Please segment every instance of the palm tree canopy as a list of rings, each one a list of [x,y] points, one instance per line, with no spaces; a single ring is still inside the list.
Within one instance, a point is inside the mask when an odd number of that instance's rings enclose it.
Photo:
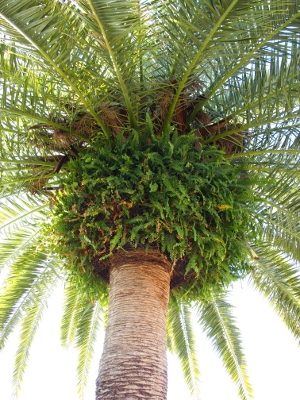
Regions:
[[[197,390],[198,367],[194,357],[194,341],[190,326],[191,300],[208,335],[219,352],[243,399],[251,398],[251,390],[245,370],[239,333],[224,294],[230,282],[248,275],[256,287],[265,294],[297,339],[300,327],[299,274],[296,264],[300,260],[299,213],[299,62],[300,10],[298,1],[223,1],[113,1],[84,0],[74,1],[0,0],[0,43],[1,73],[0,133],[1,203],[0,228],[1,267],[8,270],[2,294],[1,323],[1,347],[18,322],[22,323],[21,340],[16,359],[15,380],[18,388],[27,360],[27,352],[52,289],[60,279],[67,279],[62,335],[64,345],[75,339],[80,350],[79,379],[84,385],[100,316],[105,315],[107,303],[107,267],[110,255],[119,248],[158,245],[172,260],[174,268],[168,324],[169,346],[180,358],[191,390]]]

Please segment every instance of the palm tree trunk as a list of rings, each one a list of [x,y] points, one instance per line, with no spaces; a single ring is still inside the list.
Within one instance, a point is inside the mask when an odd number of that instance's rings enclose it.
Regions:
[[[157,250],[152,249],[147,253],[141,249],[124,252],[120,252],[113,256],[111,263],[110,280],[109,310],[107,327],[103,352],[100,363],[96,392],[96,400],[117,399],[147,399],[166,400],[167,391],[166,327],[166,316],[169,297],[171,263]]]

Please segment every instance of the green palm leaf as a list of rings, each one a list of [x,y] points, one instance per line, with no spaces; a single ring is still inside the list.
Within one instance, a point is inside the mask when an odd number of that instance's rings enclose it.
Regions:
[[[299,110],[300,14],[298,1],[282,0],[220,0],[124,1],[82,0],[74,1],[0,0],[0,247],[1,257],[0,266],[7,275],[1,295],[0,321],[2,346],[18,323],[22,323],[21,341],[18,352],[14,376],[17,392],[27,360],[27,354],[53,286],[60,279],[69,279],[62,271],[66,264],[41,244],[48,221],[48,212],[55,208],[57,197],[79,153],[93,148],[96,141],[113,146],[114,141],[128,145],[128,137],[134,137],[133,144],[141,140],[146,127],[151,133],[149,139],[162,135],[160,143],[166,143],[172,157],[172,145],[168,140],[178,130],[178,138],[184,143],[184,134],[193,131],[197,137],[198,145],[222,146],[231,165],[241,166],[241,178],[250,183],[255,203],[252,226],[261,226],[260,233],[236,240],[249,246],[254,257],[251,283],[266,296],[299,341],[299,273],[296,261],[300,262],[299,207]],[[228,300],[215,293],[211,302],[195,303],[199,321],[221,357],[230,375],[237,385],[241,399],[247,400],[252,396],[239,334]],[[71,284],[66,284],[64,308],[61,331],[62,344],[66,346],[74,342],[79,350],[79,393],[82,398],[97,331],[106,311],[106,292],[92,304]],[[168,341],[170,350],[178,355],[189,389],[198,395],[198,370],[192,324],[191,306],[183,301],[176,290],[171,292],[168,317]],[[116,232],[111,230],[107,243],[114,249],[123,232],[120,224]],[[168,202],[159,202],[161,220],[167,211],[172,219],[172,194]],[[119,217],[114,199],[102,202],[105,213],[110,206],[115,211],[114,220]],[[132,193],[128,192],[129,197],[121,204],[125,213],[130,213]],[[207,235],[215,228],[207,226],[204,231],[204,244],[213,249],[216,244],[205,242]],[[209,272],[200,268],[195,272],[199,281]],[[227,204],[218,204],[216,214],[226,211]],[[179,238],[184,234],[181,223],[175,228]],[[81,227],[80,234],[88,244],[87,230]],[[191,273],[186,270],[183,280],[190,284]],[[143,170],[143,179],[153,179],[149,171]],[[125,172],[110,169],[111,178]],[[77,219],[76,203],[69,206]],[[229,257],[231,243],[227,245],[224,257]],[[161,221],[152,222],[159,233]],[[153,184],[150,196],[159,195]],[[131,241],[135,236],[135,229],[141,229],[141,224],[132,230]],[[185,202],[189,195],[183,189],[182,198]],[[91,151],[90,163],[97,156]],[[93,213],[92,201],[87,213]],[[86,274],[81,281],[87,286]],[[219,230],[228,224],[219,223]],[[216,264],[211,260],[211,270]]]
[[[170,351],[178,356],[185,379],[191,393],[195,398],[199,398],[199,378],[200,374],[196,355],[195,340],[193,331],[191,309],[188,305],[178,300],[173,296],[171,295],[170,300],[167,321],[167,331],[169,347]]]
[[[245,359],[242,348],[241,343],[239,330],[235,324],[235,320],[231,313],[232,307],[225,299],[219,296],[213,296],[212,300],[205,304],[197,303],[195,304],[195,308],[198,318],[199,323],[210,340],[223,361],[224,366],[234,382],[237,384],[240,398],[246,400],[253,398],[251,386],[246,371]]]
[[[131,99],[123,77],[123,69],[120,68],[117,54],[124,51],[123,45],[119,50],[120,40],[124,41],[124,34],[128,37],[128,33],[131,34],[136,31],[140,34],[140,15],[136,14],[140,11],[139,2],[135,1],[124,1],[120,2],[112,1],[108,2],[100,0],[90,0],[81,3],[88,3],[88,9],[87,10],[89,19],[89,25],[91,27],[90,18],[95,19],[96,25],[94,32],[95,35],[99,34],[100,38],[103,38],[104,45],[107,49],[111,62],[113,70],[119,83],[124,99],[128,113],[130,123],[132,128],[137,128],[137,123],[135,114],[131,103]]]
[[[264,295],[294,336],[297,341],[299,341],[300,333],[300,284],[299,269],[298,264],[294,265],[292,260],[277,250],[267,244],[255,247],[255,251],[259,254],[259,260],[255,261],[253,272],[249,278],[253,287]]]
[[[48,204],[42,204],[35,200],[26,196],[18,197],[17,202],[15,196],[3,196],[0,205],[0,222],[1,226],[0,235],[0,246],[2,258],[0,264],[7,276],[3,284],[0,318],[1,334],[1,338],[0,342],[2,347],[10,334],[21,319],[25,318],[26,312],[36,302],[36,293],[42,293],[49,278],[53,275],[55,279],[59,277],[57,272],[54,273],[54,260],[49,258],[47,254],[41,248],[40,241],[41,229],[39,225],[44,222],[45,216],[44,211]]]
[[[1,335],[0,346],[2,347],[15,327],[19,320],[24,318],[28,309],[35,304],[37,293],[42,293],[46,286],[48,279],[59,279],[59,275],[54,272],[53,259],[49,260],[47,255],[42,252],[36,252],[34,247],[30,246],[17,257],[10,268],[11,270],[4,282],[1,294],[0,326],[1,330]]]
[[[84,296],[78,292],[74,286],[69,285],[65,287],[64,296],[64,301],[63,314],[61,324],[61,341],[62,345],[67,347],[73,343],[79,330],[80,330],[79,325],[83,322],[80,322],[82,317],[83,310],[88,309],[90,304]],[[104,328],[105,326],[105,321],[107,312],[107,308],[104,304],[106,303],[102,301],[101,304],[102,307],[101,312],[101,318]],[[83,334],[83,331],[80,333]]]
[[[51,294],[53,289],[57,283],[58,277],[52,273],[43,276],[43,282],[38,289],[36,284],[35,286],[34,299],[31,299],[30,304],[27,303],[24,309],[24,315],[22,319],[20,343],[16,353],[15,366],[13,375],[14,387],[14,392],[16,395],[19,391],[23,376],[28,360],[30,347],[33,341],[44,311],[47,305],[47,301]]]
[[[263,188],[258,186],[256,189],[256,194],[259,199],[261,204],[257,211],[257,213],[264,227],[262,235],[263,241],[270,243],[270,245],[279,249],[294,259],[299,261],[300,257],[300,231],[299,222],[297,215],[299,208],[299,202],[297,190],[298,184],[298,180],[295,174],[298,168],[296,166],[291,169],[291,174],[280,173],[277,169],[270,174],[269,180],[275,182]],[[282,160],[287,166],[290,169],[291,158],[285,155]],[[274,158],[271,162],[275,163]]]
[[[64,82],[67,87],[77,94],[81,101],[89,110],[101,127],[105,133],[107,130],[101,119],[95,112],[90,102],[86,100],[80,89],[69,76],[74,74],[73,70],[77,59],[70,57],[70,49],[68,41],[61,40],[60,31],[56,27],[63,26],[67,37],[71,38],[74,31],[82,32],[81,20],[76,17],[69,19],[69,9],[56,2],[54,7],[52,1],[42,7],[36,6],[34,1],[27,4],[21,1],[14,3],[14,7],[8,7],[4,2],[0,2],[0,8],[1,12],[0,17],[7,33],[17,39],[18,43],[26,47],[26,51],[31,53],[32,57],[38,60],[42,60],[50,67],[50,71],[58,78]],[[22,54],[25,49],[20,48]],[[70,64],[70,58],[72,58],[72,64]],[[47,16],[45,19],[45,12]]]
[[[64,299],[63,314],[61,322],[61,341],[62,345],[67,347],[74,341],[80,315],[79,310],[81,309],[82,297],[75,289],[73,286],[67,286],[64,291]]]
[[[99,301],[93,304],[76,291],[73,286],[67,286],[65,289],[65,296],[63,314],[61,324],[61,342],[63,346],[68,346],[74,343],[79,352],[78,357],[78,364],[77,368],[78,380],[78,393],[80,398],[84,398],[84,391],[88,376],[90,365],[93,355],[94,347],[96,343],[100,325],[104,326],[103,322],[106,312],[102,305]]]
[[[76,344],[75,344],[79,351],[78,365],[77,369],[78,379],[78,391],[80,398],[84,398],[84,391],[87,381],[91,361],[93,356],[94,348],[102,319],[103,308],[98,300],[94,305],[86,301],[80,311],[76,333]]]
[[[0,217],[0,233],[2,237],[6,236],[10,233],[17,231],[21,228],[28,227],[28,225],[36,226],[36,220],[41,221],[46,217],[44,212],[47,208],[48,204],[42,204],[38,202],[34,199],[23,197],[24,198],[18,197],[13,196],[6,199],[0,203],[0,208],[1,212]]]

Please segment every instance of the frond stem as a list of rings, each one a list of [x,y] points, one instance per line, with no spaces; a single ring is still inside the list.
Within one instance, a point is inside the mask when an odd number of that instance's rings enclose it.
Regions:
[[[171,122],[172,117],[177,103],[180,95],[184,88],[187,81],[197,62],[205,50],[209,43],[229,14],[238,2],[238,0],[231,1],[231,3],[210,32],[209,34],[198,51],[190,64],[187,69],[186,72],[180,82],[177,90],[164,122],[162,129],[162,133],[166,132]]]
[[[79,97],[82,102],[90,113],[95,119],[101,128],[103,132],[108,139],[110,137],[110,133],[108,129],[102,120],[94,110],[94,108],[89,103],[84,96],[72,81],[66,74],[52,59],[42,47],[41,47],[20,28],[4,15],[5,14],[0,13],[0,17],[2,18],[11,26],[18,32],[33,46],[37,49],[44,58],[54,69],[62,78],[74,91]]]
[[[129,119],[132,128],[138,130],[138,124],[136,120],[131,102],[129,96],[127,88],[123,79],[116,59],[109,41],[104,27],[97,13],[91,0],[88,0],[88,3],[93,13],[93,16],[96,20],[99,27],[111,59],[114,67],[115,72],[117,77],[124,97],[125,103],[127,107]]]

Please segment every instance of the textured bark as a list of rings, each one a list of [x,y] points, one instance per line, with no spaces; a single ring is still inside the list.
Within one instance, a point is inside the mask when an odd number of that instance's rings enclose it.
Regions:
[[[149,399],[165,400],[167,392],[166,326],[166,315],[169,296],[170,274],[170,262],[157,250],[151,249],[147,254],[141,249],[126,252],[120,252],[114,256],[111,262],[110,281],[109,310],[108,321],[103,352],[100,363],[96,392],[96,400],[115,399],[119,400],[124,399]]]

